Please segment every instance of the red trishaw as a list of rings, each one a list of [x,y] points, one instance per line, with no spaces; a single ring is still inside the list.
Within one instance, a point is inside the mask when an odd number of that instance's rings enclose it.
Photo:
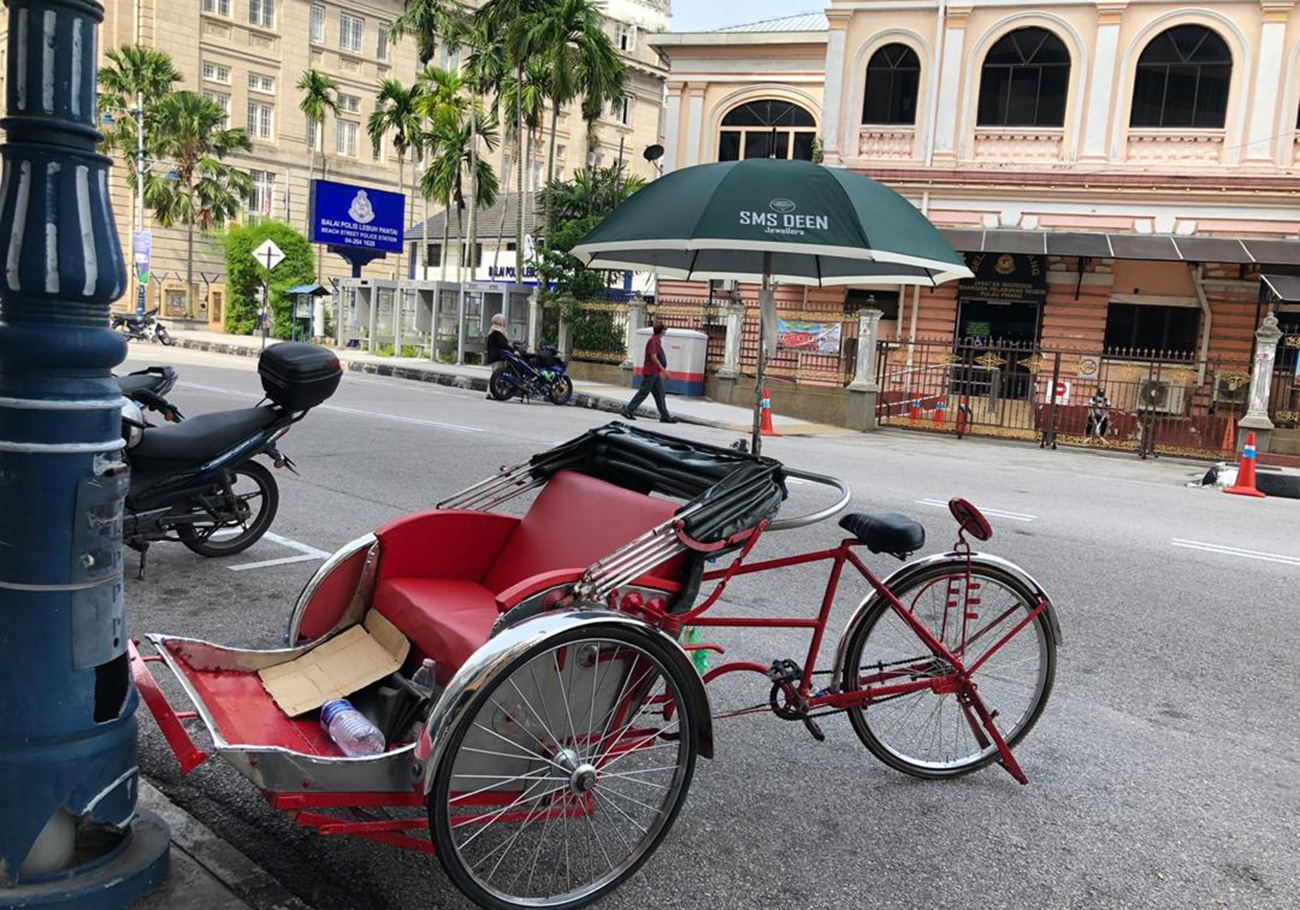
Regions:
[[[435,854],[458,888],[484,908],[578,907],[600,898],[635,872],[667,834],[683,805],[697,757],[713,755],[713,717],[704,686],[721,675],[747,671],[764,676],[765,703],[721,716],[770,711],[823,739],[817,717],[843,711],[870,752],[899,771],[927,778],[954,777],[997,762],[1022,784],[1026,779],[1011,751],[1040,716],[1052,687],[1059,630],[1050,600],[1033,578],[1004,560],[972,551],[968,538],[986,541],[992,532],[982,514],[961,499],[950,504],[960,528],[952,551],[912,561],[881,582],[859,559],[860,548],[905,559],[925,545],[923,527],[903,515],[849,513],[839,522],[849,535],[833,549],[750,563],[752,549],[765,532],[804,526],[842,512],[851,497],[844,483],[757,457],[612,423],[514,466],[426,511],[403,517],[339,549],[308,582],[289,618],[287,650],[240,650],[173,636],[149,635],[156,656],[131,655],[143,696],[186,772],[206,759],[182,721],[200,719],[217,753],[262,790],[270,804],[324,835],[346,834]],[[266,682],[281,668],[363,633],[388,644],[401,669],[348,695],[386,733],[387,752],[360,758],[345,756],[320,727],[317,712],[290,714]],[[709,610],[737,576],[817,561],[831,563],[826,591],[811,617],[714,616]],[[724,663],[700,675],[691,651],[725,652],[715,643],[683,644],[685,628],[804,628],[812,637],[804,660]],[[872,589],[847,624],[828,670],[816,667],[835,596],[845,566],[858,570]],[[811,515],[778,518],[790,479],[831,487],[836,501]],[[437,661],[442,692],[422,700],[402,683],[427,656]],[[149,661],[167,665],[195,707],[175,712],[149,672]],[[536,493],[521,517],[494,511],[517,497]]]

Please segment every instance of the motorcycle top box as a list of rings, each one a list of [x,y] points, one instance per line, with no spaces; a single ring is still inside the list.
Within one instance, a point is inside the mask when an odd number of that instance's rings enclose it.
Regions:
[[[291,412],[305,411],[326,401],[337,389],[343,372],[339,359],[334,353],[324,348],[300,342],[285,342],[268,347],[260,356],[258,370],[266,396],[275,404]]]

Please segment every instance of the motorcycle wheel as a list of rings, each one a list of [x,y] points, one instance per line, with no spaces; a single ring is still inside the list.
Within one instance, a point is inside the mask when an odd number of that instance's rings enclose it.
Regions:
[[[488,391],[495,400],[502,401],[508,400],[517,392],[514,384],[507,376],[507,370],[503,369],[491,374]]]
[[[566,375],[556,380],[550,387],[548,394],[549,400],[555,405],[560,406],[568,404],[572,398],[574,393],[574,388],[571,380]]]
[[[221,557],[235,555],[247,549],[260,539],[270,527],[278,510],[279,493],[277,484],[270,470],[258,462],[249,461],[233,469],[230,486],[238,503],[237,510],[245,513],[242,518],[218,518],[196,502],[195,512],[201,511],[204,517],[197,522],[180,525],[177,529],[181,541],[189,550],[206,557]],[[229,510],[230,504],[225,490],[216,493],[218,500],[217,505],[224,512]]]
[[[158,340],[165,346],[172,346],[174,343],[174,339],[165,328],[160,326],[157,331]]]

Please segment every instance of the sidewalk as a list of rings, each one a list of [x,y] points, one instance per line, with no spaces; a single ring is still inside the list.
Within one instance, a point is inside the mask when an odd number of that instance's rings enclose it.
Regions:
[[[146,781],[140,780],[139,807],[160,816],[168,826],[171,834],[170,869],[167,878],[155,892],[132,906],[133,910],[312,910],[309,906],[291,894],[259,867],[228,843],[222,840]]]
[[[334,349],[348,370],[377,375],[485,391],[492,369],[486,366],[441,364],[415,358],[383,357],[352,349]],[[670,400],[671,411],[681,422],[749,433],[752,427],[752,410],[707,400],[672,396]],[[177,330],[171,332],[180,348],[249,357],[258,357],[262,348],[261,336],[236,336],[203,331]],[[629,401],[632,393],[631,388],[603,383],[575,380],[573,406],[611,412],[616,412]],[[791,417],[773,414],[773,427],[784,435],[822,435],[853,432],[845,428],[817,424]],[[636,413],[640,417],[654,419],[658,415],[652,406],[644,406]]]

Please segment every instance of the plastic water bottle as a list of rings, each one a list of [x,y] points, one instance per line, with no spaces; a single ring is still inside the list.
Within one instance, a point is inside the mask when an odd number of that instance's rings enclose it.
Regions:
[[[411,682],[420,692],[422,696],[427,699],[431,698],[439,688],[436,681],[437,664],[433,658],[425,658],[420,666],[413,675]]]
[[[321,724],[330,737],[347,756],[361,756],[379,754],[385,751],[386,744],[383,735],[373,723],[357,710],[345,699],[339,699],[326,703],[321,710]]]

